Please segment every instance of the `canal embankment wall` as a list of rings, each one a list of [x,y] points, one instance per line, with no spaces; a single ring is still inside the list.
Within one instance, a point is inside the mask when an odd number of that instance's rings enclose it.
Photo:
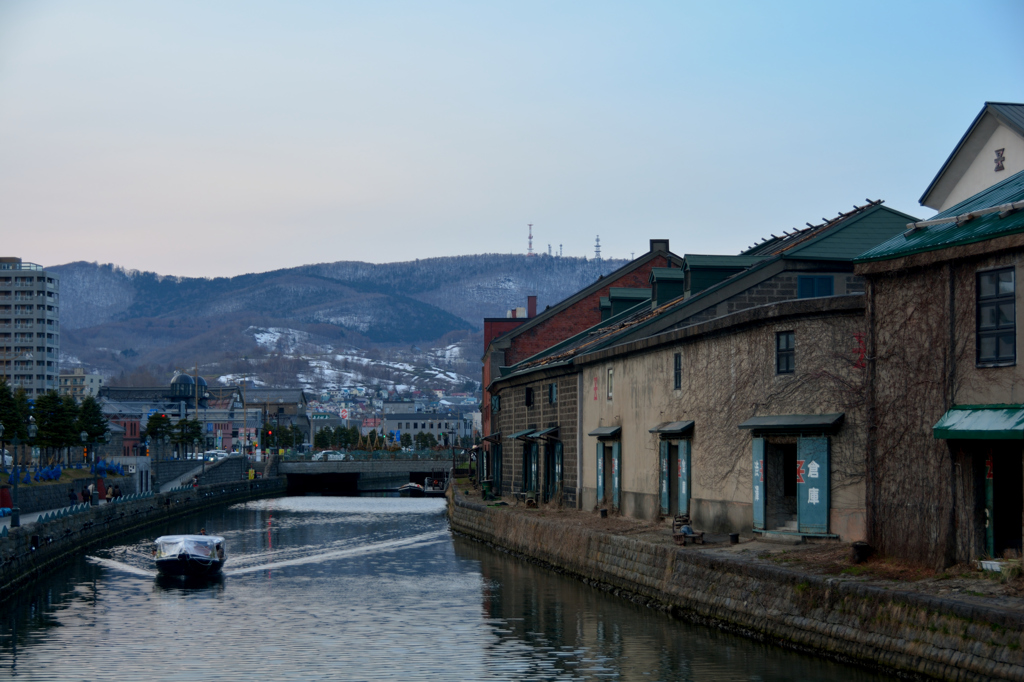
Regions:
[[[237,480],[124,499],[98,506],[78,505],[9,530],[7,535],[0,537],[0,602],[20,587],[57,568],[67,559],[121,535],[181,517],[212,506],[283,495],[287,488],[287,478],[282,476],[255,480]]]
[[[449,515],[453,530],[536,561],[618,595],[668,610],[677,616],[792,649],[816,653],[910,677],[949,680],[1024,680],[1024,614],[1007,608],[971,604],[918,593],[891,590],[869,584],[801,572],[733,556],[660,544],[498,508],[490,508],[449,493]]]

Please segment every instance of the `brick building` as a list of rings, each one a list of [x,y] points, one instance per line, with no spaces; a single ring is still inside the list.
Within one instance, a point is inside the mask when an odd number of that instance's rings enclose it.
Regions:
[[[530,297],[526,319],[512,318],[485,318],[485,349],[482,372],[483,398],[482,428],[485,436],[492,433],[490,384],[500,375],[500,368],[511,366],[591,327],[602,322],[601,298],[607,298],[611,288],[646,288],[652,268],[679,267],[683,260],[669,251],[669,241],[665,239],[651,239],[649,252],[634,260],[539,314],[536,314],[536,297]]]

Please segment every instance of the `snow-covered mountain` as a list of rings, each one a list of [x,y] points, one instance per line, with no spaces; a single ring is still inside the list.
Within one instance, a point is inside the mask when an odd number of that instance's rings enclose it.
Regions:
[[[184,366],[237,359],[295,356],[313,357],[329,348],[425,348],[444,353],[447,362],[454,351],[477,363],[483,348],[452,345],[478,336],[483,317],[504,316],[506,309],[525,305],[527,295],[536,294],[540,310],[561,300],[617,268],[626,261],[515,255],[484,254],[381,264],[341,261],[227,278],[180,278],[85,262],[47,267],[61,277],[62,354],[112,375],[141,366]]]

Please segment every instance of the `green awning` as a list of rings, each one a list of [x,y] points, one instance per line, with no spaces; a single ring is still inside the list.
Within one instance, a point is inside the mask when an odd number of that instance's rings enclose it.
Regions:
[[[933,428],[933,434],[936,439],[1007,439],[1020,440],[1024,439],[1024,405],[971,405],[954,407],[946,412]]]
[[[559,436],[559,426],[553,426],[533,433],[530,437],[532,439],[539,439],[558,440]]]
[[[679,421],[662,423],[648,431],[651,433],[658,433],[662,439],[673,439],[683,437],[691,432],[694,426],[694,421]]]
[[[621,431],[621,426],[609,426],[607,427],[600,427],[590,432],[588,435],[594,437],[601,439],[613,439],[618,437]]]
[[[753,417],[740,424],[738,428],[752,430],[756,433],[787,433],[820,432],[835,430],[840,426],[844,418],[844,413],[835,413],[831,414],[809,415],[792,414],[788,415],[773,415]]]
[[[496,443],[500,443],[501,439],[501,432],[499,431],[485,436],[481,439],[488,442]]]
[[[509,436],[509,439],[514,440],[522,438],[529,435],[533,434],[536,430],[535,428],[530,428],[514,433]]]

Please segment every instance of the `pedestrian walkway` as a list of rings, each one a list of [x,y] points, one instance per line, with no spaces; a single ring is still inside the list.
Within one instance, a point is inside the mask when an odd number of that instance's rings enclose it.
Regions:
[[[21,525],[24,526],[34,522],[44,515],[58,511],[62,509],[66,509],[70,506],[74,506],[69,504],[58,508],[33,512],[21,513],[20,518]],[[10,528],[11,516],[5,516],[0,519],[0,528],[6,527]],[[105,499],[100,501],[100,505],[104,505],[108,502]]]

